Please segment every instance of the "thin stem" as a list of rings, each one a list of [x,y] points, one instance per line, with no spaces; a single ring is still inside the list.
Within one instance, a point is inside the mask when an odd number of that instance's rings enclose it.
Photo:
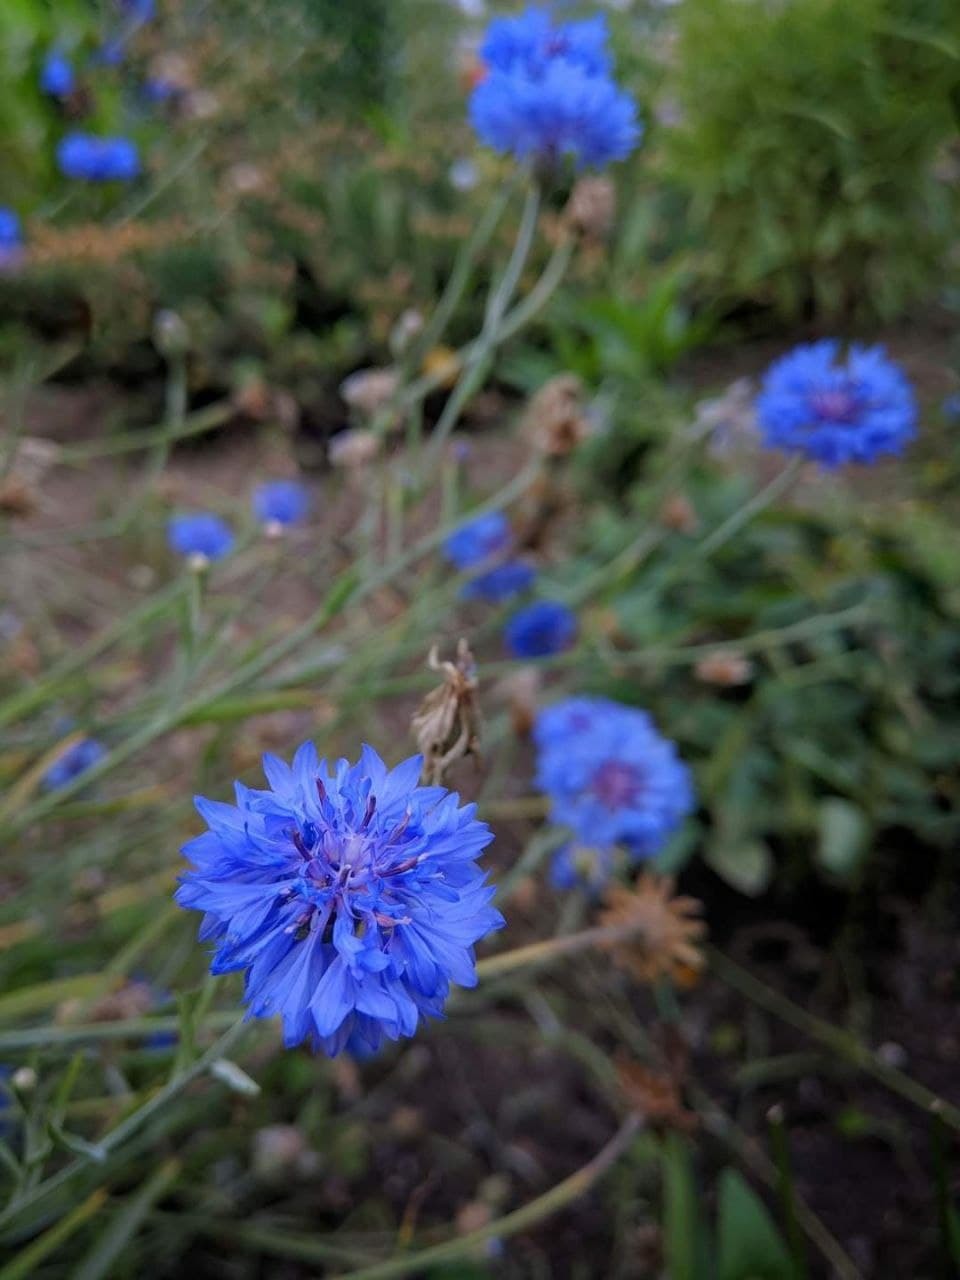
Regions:
[[[117,1125],[96,1144],[103,1158],[117,1149],[191,1082],[204,1073],[219,1059],[224,1057],[246,1028],[245,1020],[241,1018],[234,1023],[197,1061],[177,1073],[145,1103]],[[34,1207],[89,1167],[93,1157],[87,1156],[76,1159],[52,1176],[31,1189],[27,1194],[10,1204],[0,1215],[0,1230],[15,1221],[24,1209]]]
[[[825,1045],[841,1058],[871,1075],[888,1089],[924,1111],[939,1115],[946,1125],[960,1133],[960,1109],[942,1098],[898,1069],[884,1062],[853,1033],[829,1023],[807,1012],[781,993],[769,987],[714,947],[708,946],[706,951],[712,971],[722,980],[759,1006],[809,1037]]]
[[[476,1230],[449,1241],[403,1256],[341,1275],[337,1280],[393,1280],[471,1255],[482,1245],[491,1240],[508,1238],[540,1222],[586,1194],[621,1157],[629,1148],[641,1125],[637,1115],[630,1115],[615,1135],[586,1165],[539,1197],[519,1209]]]
[[[793,482],[803,463],[803,458],[797,455],[764,487],[694,548],[694,557],[699,560],[712,554],[732,538],[757,515],[774,502]]]

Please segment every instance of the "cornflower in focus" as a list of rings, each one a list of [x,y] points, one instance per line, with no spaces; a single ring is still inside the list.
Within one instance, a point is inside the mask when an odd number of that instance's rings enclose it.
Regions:
[[[633,99],[612,81],[606,20],[601,16],[583,21],[555,24],[546,9],[531,7],[518,16],[492,20],[480,51],[484,72],[470,99],[470,119],[481,140],[498,151],[541,164],[553,164],[570,155],[579,167],[600,167],[625,157],[637,146],[641,132]]]
[[[224,520],[213,513],[200,512],[175,515],[168,521],[168,541],[171,549],[181,555],[188,557],[192,568],[201,569],[211,562],[223,558],[232,550],[235,541],[233,532]]]
[[[504,637],[508,650],[514,657],[523,658],[545,657],[561,653],[572,646],[576,638],[578,626],[575,613],[563,603],[549,600],[541,600],[527,605],[512,616],[507,623],[504,632]]]
[[[100,137],[83,133],[75,132],[64,138],[57,147],[57,162],[62,173],[69,178],[95,182],[118,181],[130,181],[137,177],[141,170],[138,148],[133,141],[120,137]]]
[[[806,456],[829,469],[849,463],[873,464],[880,455],[899,455],[916,434],[917,409],[911,385],[899,367],[889,359],[882,347],[851,346],[845,358],[841,357],[839,341],[830,339],[801,345],[775,362],[766,374],[755,406],[765,445]]]
[[[657,732],[650,717],[643,711],[601,698],[571,698],[549,707],[540,714],[533,732],[538,751],[537,785],[550,799],[552,821],[571,830],[578,842],[592,847],[624,846],[634,858],[654,856],[693,808],[693,788],[689,770],[679,758],[675,746]]]
[[[487,826],[475,818],[475,805],[460,806],[458,796],[441,787],[417,785],[424,760],[416,755],[390,771],[372,748],[364,747],[357,765],[341,760],[331,769],[309,742],[298,749],[291,767],[272,755],[263,757],[269,790],[252,790],[237,782],[235,806],[198,798],[196,807],[210,828],[183,849],[194,868],[183,876],[175,898],[182,907],[203,911],[200,939],[214,943],[213,974],[244,970],[248,1016],[280,1016],[287,1047],[307,1041],[331,1056],[345,1049],[376,1050],[384,1040],[413,1035],[422,1018],[440,1016],[452,984],[476,985],[473,944],[505,922],[490,904],[494,891],[475,861],[492,837]]]

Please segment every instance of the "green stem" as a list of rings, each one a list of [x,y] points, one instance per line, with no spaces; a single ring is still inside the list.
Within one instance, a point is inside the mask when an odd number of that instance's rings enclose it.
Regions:
[[[223,1057],[247,1028],[244,1020],[240,1019],[233,1024],[197,1061],[177,1073],[145,1103],[98,1141],[97,1148],[105,1158],[117,1149],[191,1082],[203,1074],[219,1059]],[[27,1208],[33,1208],[90,1166],[91,1156],[76,1159],[52,1176],[30,1189],[28,1193],[10,1204],[0,1215],[0,1229],[7,1227]]]
[[[471,1256],[479,1247],[491,1240],[508,1238],[537,1224],[587,1193],[628,1150],[640,1127],[640,1120],[631,1114],[612,1138],[586,1165],[539,1197],[519,1209],[480,1228],[449,1241],[425,1249],[340,1275],[337,1280],[392,1280]]]
[[[706,951],[712,971],[723,981],[751,1001],[812,1039],[825,1045],[840,1058],[868,1073],[892,1092],[924,1111],[939,1115],[945,1124],[960,1133],[960,1110],[898,1069],[884,1062],[853,1033],[829,1023],[807,1012],[781,993],[769,987],[714,947],[708,946]]]

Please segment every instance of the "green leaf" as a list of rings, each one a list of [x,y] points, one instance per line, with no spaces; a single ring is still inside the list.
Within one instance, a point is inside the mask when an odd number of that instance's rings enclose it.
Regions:
[[[702,1264],[709,1251],[706,1229],[700,1219],[698,1194],[693,1175],[689,1144],[677,1134],[670,1134],[665,1142],[661,1159],[663,1183],[663,1235],[668,1274],[671,1280],[700,1280],[708,1273]]]
[[[862,810],[852,803],[838,797],[830,797],[820,803],[818,816],[819,838],[817,857],[821,866],[837,876],[848,877],[856,871],[861,864],[869,846],[870,826]]]
[[[793,1267],[787,1248],[762,1202],[734,1169],[725,1169],[720,1177],[718,1219],[718,1280],[793,1280]]]
[[[758,896],[767,888],[772,877],[774,866],[773,858],[769,848],[763,841],[756,839],[747,839],[733,843],[721,840],[709,846],[705,853],[705,862],[728,884],[747,896]]]

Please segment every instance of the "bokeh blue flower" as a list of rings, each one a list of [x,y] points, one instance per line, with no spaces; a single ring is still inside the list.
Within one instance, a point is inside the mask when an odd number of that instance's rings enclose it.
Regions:
[[[509,551],[513,540],[511,526],[506,516],[501,511],[493,511],[480,516],[457,530],[446,539],[443,545],[443,552],[447,559],[459,569],[466,570],[478,567]]]
[[[278,480],[264,483],[255,489],[252,502],[254,514],[259,521],[265,524],[273,524],[285,527],[303,522],[309,513],[310,503],[310,495],[306,486],[294,480]]]
[[[852,345],[844,359],[839,341],[829,339],[800,345],[774,363],[766,373],[756,404],[758,423],[766,445],[805,456],[830,469],[850,463],[870,464],[882,455],[899,455],[916,434],[917,409],[913,389],[900,367],[888,358],[883,348]]]
[[[509,652],[516,658],[533,658],[549,656],[562,652],[572,646],[576,638],[578,627],[576,615],[567,605],[557,601],[539,599],[519,610],[508,620],[504,630],[504,639]]]
[[[612,81],[606,21],[602,16],[583,21],[555,24],[546,9],[531,8],[517,16],[493,20],[480,52],[486,72],[472,93],[469,107],[470,119],[480,139],[498,151],[543,164],[554,163],[569,155],[579,167],[600,167],[625,157],[637,146],[642,133],[633,99]]]
[[[553,887],[565,891],[575,889],[583,890],[592,896],[600,894],[612,876],[615,864],[616,852],[612,846],[598,848],[570,842],[558,849],[552,858],[549,879]]]
[[[202,558],[208,561],[215,561],[229,554],[235,542],[234,534],[230,527],[221,517],[209,512],[175,514],[168,522],[168,542],[171,549],[181,555]]]
[[[298,749],[291,766],[272,756],[263,757],[269,790],[253,790],[237,782],[235,806],[197,797],[196,804],[209,829],[182,850],[194,868],[183,876],[175,898],[181,906],[204,912],[199,938],[214,943],[211,973],[244,970],[248,1017],[281,1016],[286,1046],[307,1042],[332,1056],[349,1046],[376,1050],[383,1040],[413,1035],[422,1018],[440,1016],[452,983],[468,987],[477,983],[473,945],[504,921],[491,902],[494,892],[475,861],[492,838],[488,826],[475,818],[475,805],[460,806],[459,797],[442,787],[418,785],[423,759],[414,756],[390,771],[372,748],[364,747],[357,765],[341,759],[331,769],[309,742]]]
[[[57,162],[64,176],[75,179],[95,182],[118,181],[130,181],[137,177],[141,170],[139,154],[136,144],[132,140],[121,137],[100,137],[84,133],[75,132],[66,136],[57,146]]]
[[[68,784],[98,763],[107,753],[106,747],[95,739],[87,738],[73,744],[53,763],[43,776],[42,784],[46,790],[56,790]]]
[[[481,599],[491,603],[500,603],[529,589],[536,579],[536,571],[533,566],[519,560],[510,560],[487,571],[470,580],[463,588],[461,593],[464,599]]]
[[[0,266],[9,265],[15,261],[21,254],[23,248],[21,223],[19,217],[12,208],[0,206]]]
[[[694,794],[690,771],[680,759],[674,744],[659,734],[647,713],[607,699],[575,697],[541,712],[533,731],[538,750],[537,786],[551,801],[551,820],[571,830],[577,842],[596,849],[622,845],[636,858],[655,855],[693,808]]]
[[[43,63],[40,74],[40,87],[43,92],[51,97],[65,98],[73,92],[76,82],[74,70],[70,61],[60,49],[53,49],[47,55]]]

